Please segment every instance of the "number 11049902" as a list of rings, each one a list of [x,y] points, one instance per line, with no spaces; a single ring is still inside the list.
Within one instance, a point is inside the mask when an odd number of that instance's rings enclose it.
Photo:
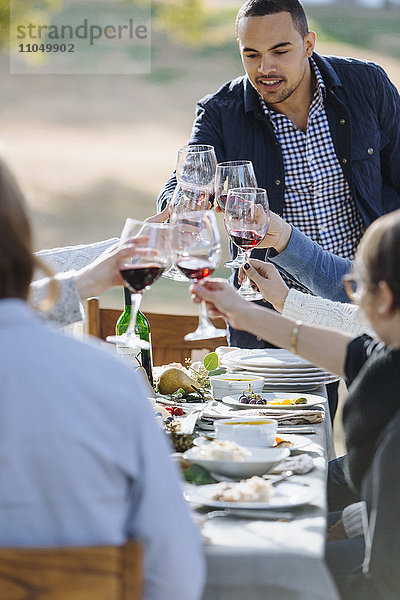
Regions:
[[[74,52],[74,44],[70,43],[66,44],[60,44],[56,43],[52,44],[51,43],[41,44],[33,44],[27,43],[29,44],[19,44],[18,48],[19,48],[18,52],[25,52],[32,53],[40,52],[44,53],[55,52]]]

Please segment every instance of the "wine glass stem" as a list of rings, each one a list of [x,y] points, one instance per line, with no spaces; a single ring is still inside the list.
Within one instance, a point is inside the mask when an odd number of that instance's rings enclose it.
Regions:
[[[251,281],[247,275],[245,275],[242,281],[241,288],[242,291],[252,291],[251,285]],[[251,255],[251,251],[245,251],[244,254],[244,264],[248,263]],[[245,273],[245,271],[243,268],[243,273]]]
[[[142,295],[141,293],[131,293],[131,316],[129,326],[127,330],[127,336],[134,337],[136,336],[135,330],[137,314],[141,303]]]
[[[236,258],[244,263],[246,259],[246,254],[245,252],[242,248],[238,248],[237,256]]]
[[[202,301],[199,306],[199,329],[202,329],[206,328],[211,325],[210,321],[207,314],[207,310],[206,303]]]

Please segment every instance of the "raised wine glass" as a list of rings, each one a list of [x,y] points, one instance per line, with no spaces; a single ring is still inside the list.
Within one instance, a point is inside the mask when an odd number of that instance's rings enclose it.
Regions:
[[[207,188],[196,187],[178,183],[173,194],[171,201],[174,213],[178,213],[180,214],[200,210],[204,210],[208,209],[210,192]],[[176,281],[189,282],[188,278],[178,269],[174,263],[169,269],[163,273],[163,278],[167,278]]]
[[[182,186],[207,189],[212,193],[214,186],[214,181],[217,162],[214,147],[209,145],[186,145],[178,150],[178,154],[176,166],[176,179]]]
[[[196,282],[212,274],[219,263],[221,252],[220,235],[215,214],[211,209],[206,211],[197,211],[181,214],[177,213],[173,214],[171,219],[172,235],[172,248],[176,265],[190,280]],[[189,341],[226,336],[226,329],[216,329],[208,318],[205,303],[201,303],[199,309],[199,325],[195,331],[186,335],[185,340]]]
[[[171,200],[174,212],[188,212],[198,210],[204,210],[208,208],[209,198],[213,191],[216,165],[216,156],[213,146],[207,145],[186,145],[178,150],[176,166],[176,178],[178,182]],[[177,281],[189,281],[173,264],[163,275],[163,277]]]
[[[257,187],[257,182],[252,162],[248,160],[239,160],[237,161],[230,161],[218,163],[216,168],[215,185],[215,198],[220,208],[224,212],[229,189],[236,188],[240,188]],[[224,266],[231,269],[240,268],[244,263],[244,251],[239,247],[236,257],[232,260],[225,262]]]
[[[245,262],[248,262],[251,252],[263,239],[267,233],[270,221],[269,207],[266,190],[261,188],[234,188],[229,190],[225,210],[225,227],[227,232],[234,244],[245,251]],[[262,299],[262,294],[253,290],[249,278],[245,276],[238,292],[245,300],[258,300]]]
[[[125,334],[118,336],[107,336],[107,341],[117,344],[144,349],[149,349],[150,345],[147,341],[141,340],[135,333],[136,316],[139,309],[143,292],[148,289],[162,274],[168,262],[170,253],[170,234],[171,228],[169,224],[151,223],[139,221],[128,218],[123,229],[120,240],[121,244],[128,239],[135,238],[137,244],[133,249],[132,257],[124,261],[120,266],[120,273],[131,293],[132,301],[131,317],[129,326]]]

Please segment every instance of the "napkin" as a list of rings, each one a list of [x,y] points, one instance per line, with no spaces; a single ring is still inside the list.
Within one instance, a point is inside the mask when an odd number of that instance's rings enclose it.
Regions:
[[[312,457],[306,454],[299,455],[293,456],[287,458],[278,463],[269,473],[276,474],[281,473],[285,471],[290,470],[297,474],[305,474],[311,471],[314,467],[314,463]]]
[[[293,425],[298,424],[321,423],[325,417],[325,411],[322,409],[298,409],[294,410],[270,408],[250,409],[235,410],[230,407],[218,404],[218,406],[210,406],[205,409],[202,415],[203,420],[211,420],[213,421],[217,419],[237,417],[267,417],[277,420],[278,424]]]

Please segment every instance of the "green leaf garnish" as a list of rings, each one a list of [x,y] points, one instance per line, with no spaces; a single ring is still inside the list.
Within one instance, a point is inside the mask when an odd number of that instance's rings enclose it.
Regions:
[[[216,352],[211,352],[206,355],[203,360],[204,367],[209,371],[213,371],[218,368],[219,362],[218,356]]]

